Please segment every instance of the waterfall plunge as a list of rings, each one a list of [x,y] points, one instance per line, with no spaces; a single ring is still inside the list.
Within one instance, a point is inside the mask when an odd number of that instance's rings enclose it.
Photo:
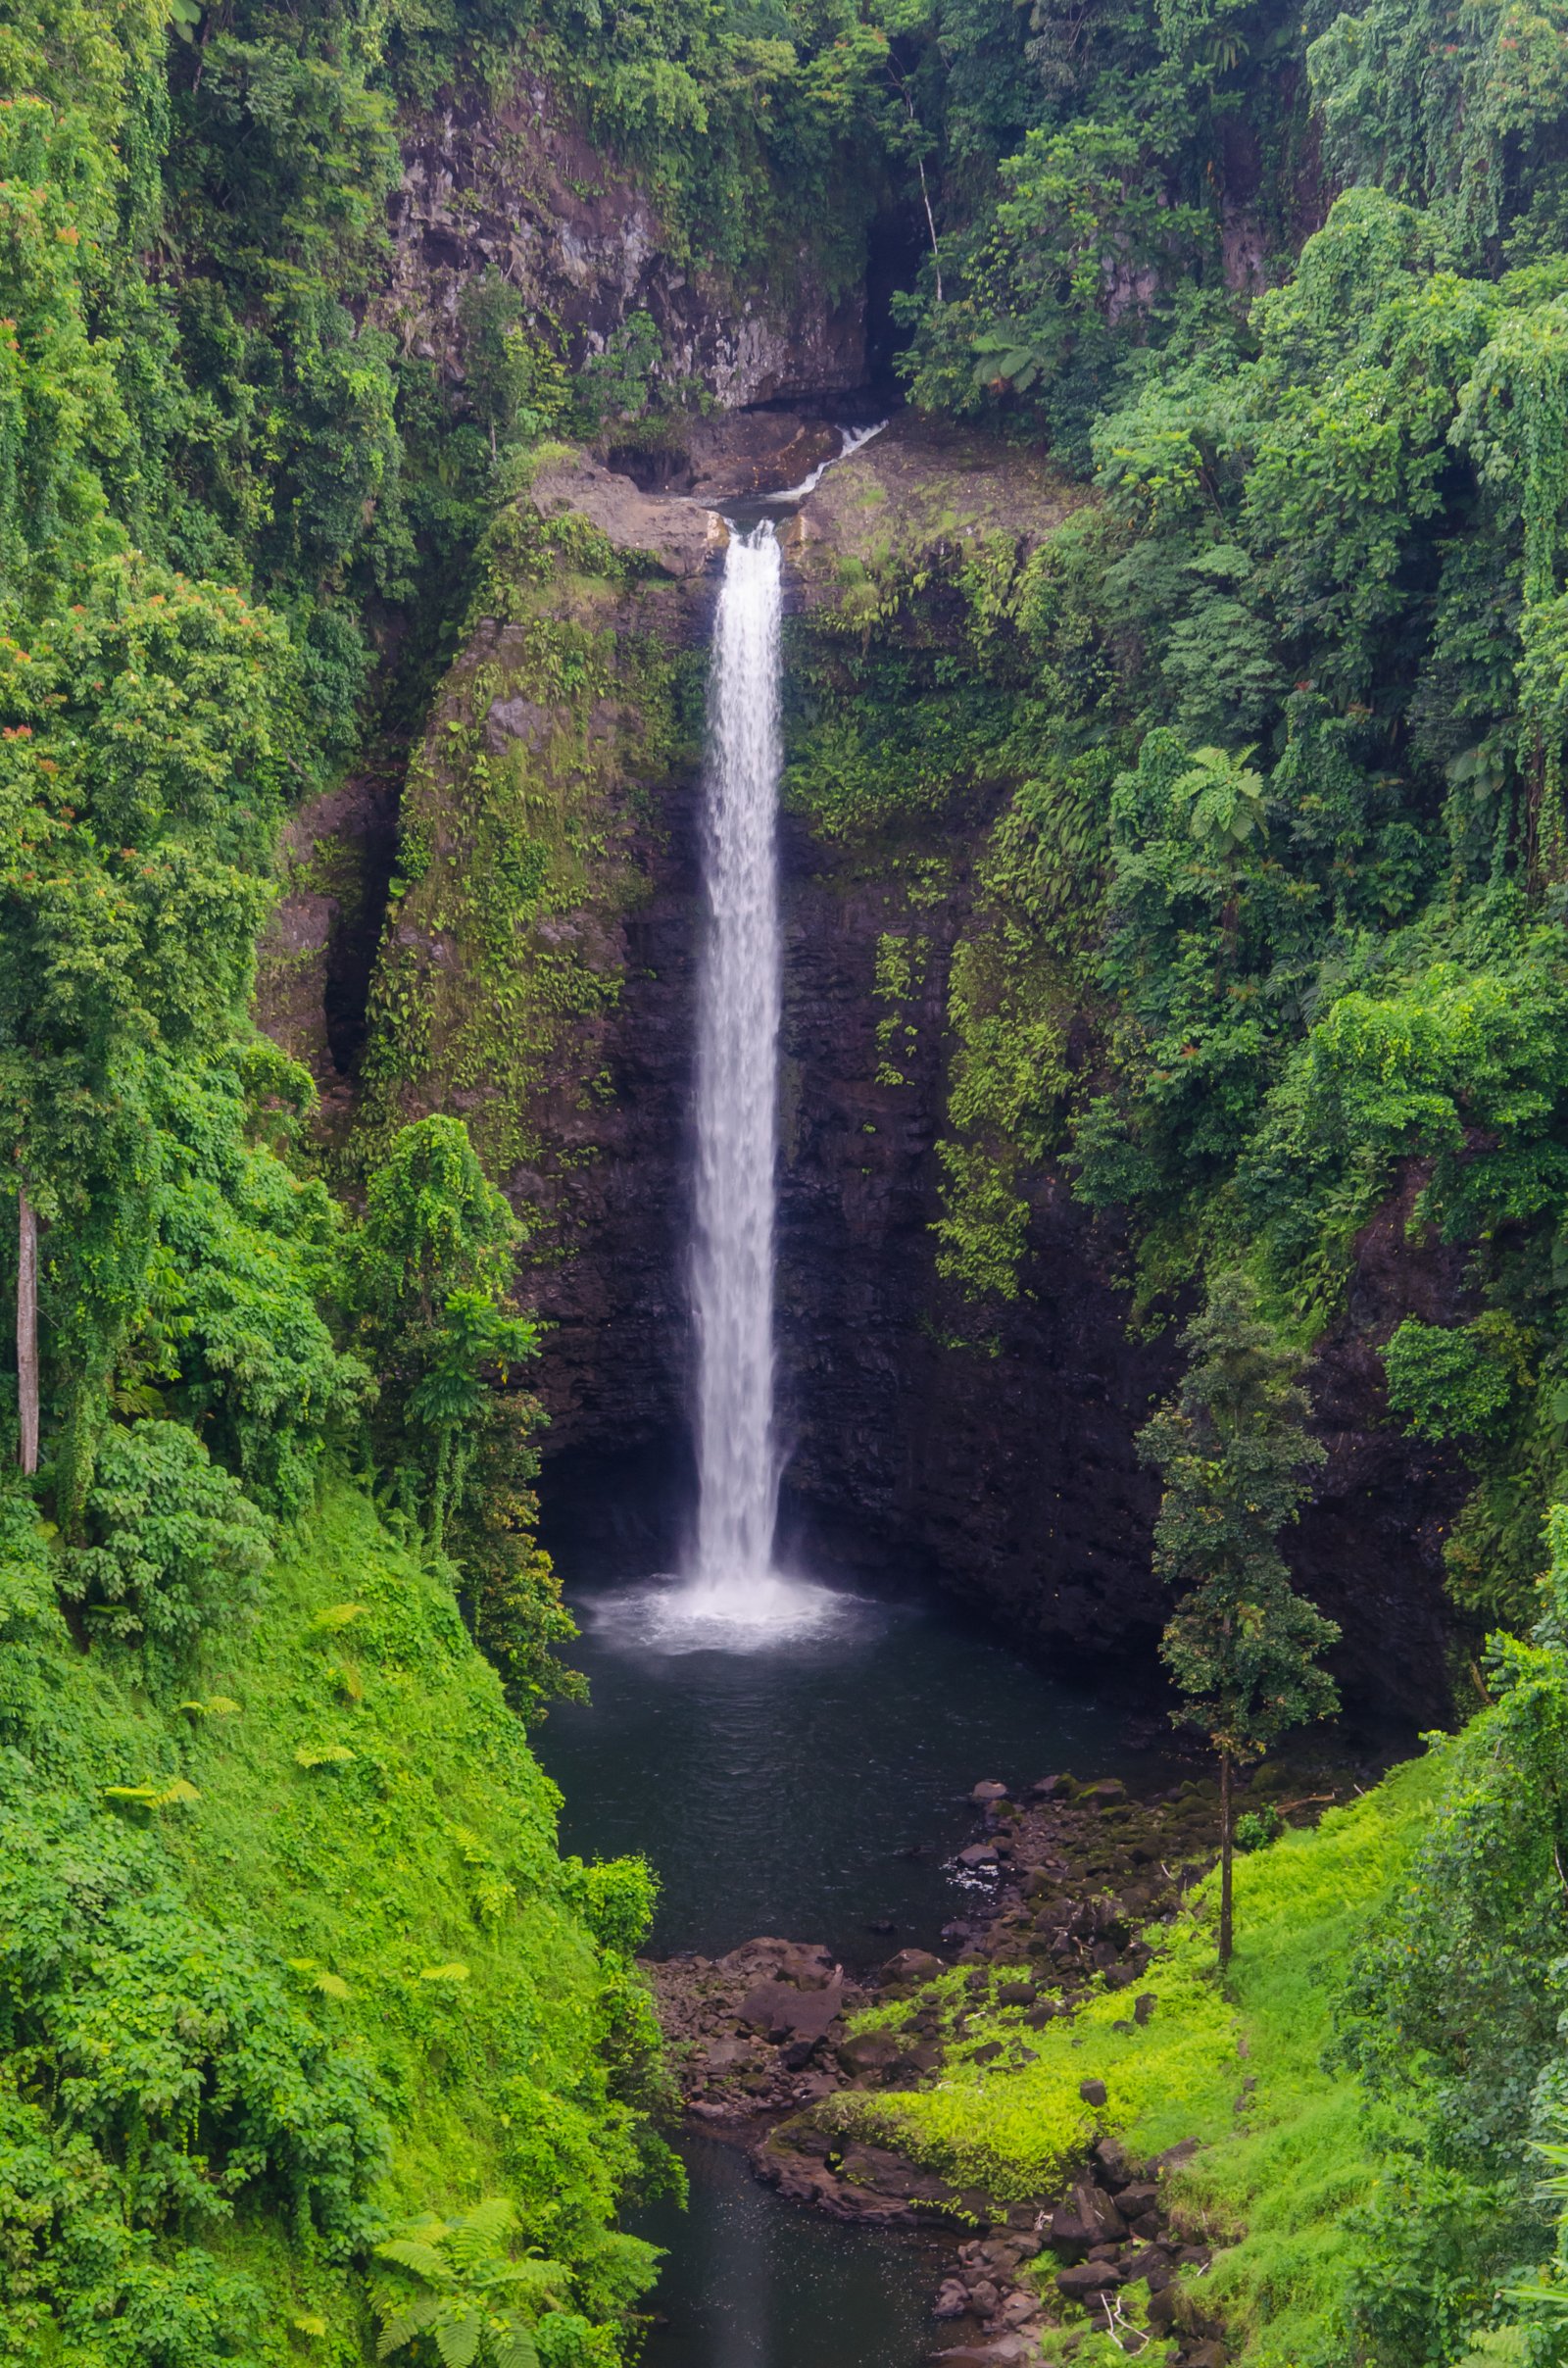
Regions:
[[[770,1565],[780,1471],[773,1432],[773,1260],[780,963],[775,829],[781,757],[779,715],[781,555],[773,525],[732,533],[715,617],[710,694],[710,753],[705,859],[710,929],[700,986],[693,1267],[697,1351],[696,1428],[700,1489],[697,1547],[688,1594],[722,1614],[757,1617],[778,1584]]]
[[[709,925],[700,980],[692,1279],[697,1357],[695,1419],[699,1487],[697,1541],[691,1571],[664,1603],[665,1625],[694,1643],[763,1645],[809,1633],[836,1617],[843,1600],[775,1569],[772,1557],[781,1459],[774,1432],[773,1285],[781,962],[776,848],[777,800],[780,773],[781,554],[774,526],[766,520],[747,530],[732,528],[715,617],[709,693],[710,744],[704,858]]]
[[[676,1653],[709,1648],[755,1650],[837,1628],[854,1617],[854,1600],[776,1569],[772,1553],[782,1460],[774,1430],[773,1281],[781,964],[776,838],[780,771],[781,552],[771,520],[745,529],[732,525],[715,617],[709,693],[710,743],[704,859],[709,926],[700,979],[692,1281],[697,1356],[695,1421],[700,1495],[695,1554],[688,1571],[674,1586],[600,1599],[594,1618],[631,1643]],[[844,433],[846,456],[880,431],[873,427]],[[819,481],[820,469],[775,501],[798,500]]]

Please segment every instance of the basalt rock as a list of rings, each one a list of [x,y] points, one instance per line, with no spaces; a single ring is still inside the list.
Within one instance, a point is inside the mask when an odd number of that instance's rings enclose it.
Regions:
[[[391,267],[375,313],[447,380],[462,384],[467,360],[462,322],[463,293],[489,271],[516,290],[530,310],[556,320],[576,351],[599,352],[631,313],[648,312],[661,332],[666,370],[696,382],[723,409],[859,388],[867,373],[866,304],[860,289],[829,298],[808,253],[792,258],[788,299],[731,285],[722,275],[676,263],[655,198],[635,173],[587,138],[546,77],[526,72],[499,96],[458,91],[402,122],[402,183],[390,206]]]

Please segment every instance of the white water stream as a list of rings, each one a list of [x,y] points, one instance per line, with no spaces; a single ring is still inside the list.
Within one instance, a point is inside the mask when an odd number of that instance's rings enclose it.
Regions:
[[[697,1536],[689,1569],[671,1590],[620,1600],[618,1619],[630,1613],[641,1636],[669,1650],[764,1647],[819,1630],[850,1615],[845,1597],[777,1569],[773,1551],[782,1458],[774,1422],[773,1298],[781,959],[776,835],[782,746],[780,714],[782,556],[774,524],[766,519],[746,529],[732,523],[714,622],[710,670],[704,867],[709,925],[699,983],[692,1283],[697,1357],[694,1417],[699,1482]],[[774,501],[799,500],[820,480],[821,468]],[[878,430],[846,432],[846,455]]]
[[[690,1590],[731,1612],[759,1609],[779,1583],[771,1568],[780,1468],[773,1428],[773,1267],[778,1038],[781,996],[776,847],[777,789],[782,764],[780,726],[781,551],[771,520],[731,536],[715,617],[710,695],[710,756],[705,859],[710,932],[700,983],[693,1272],[697,1347],[696,1436],[700,1488],[697,1543]]]

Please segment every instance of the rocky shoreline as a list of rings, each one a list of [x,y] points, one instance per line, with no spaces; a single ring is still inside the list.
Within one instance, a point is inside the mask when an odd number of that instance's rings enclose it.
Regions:
[[[1066,2193],[1004,2203],[973,2188],[960,2190],[886,2147],[839,2137],[823,2103],[844,2090],[916,2087],[935,2081],[977,2008],[1008,2010],[1007,2053],[1026,2049],[1030,2031],[1065,2013],[1092,1982],[1128,1993],[1128,2018],[1144,2022],[1159,2008],[1144,1928],[1173,1915],[1218,1851],[1218,1801],[1213,1781],[1191,1781],[1140,1801],[1115,1779],[1085,1784],[1054,1774],[1013,1793],[998,1779],[975,1786],[976,1836],[949,1862],[963,1907],[942,1930],[944,1954],[905,1948],[874,1972],[853,1977],[819,1945],[758,1937],[717,1959],[689,1955],[647,1965],[686,2112],[693,2126],[748,2148],[754,2172],[786,2198],[865,2226],[963,2230],[933,2300],[933,2352],[951,2368],[1008,2368],[1038,2357],[1041,2335],[1054,2331],[1054,2357],[1067,2359],[1092,2328],[1111,2329],[1131,2356],[1149,2340],[1124,2315],[1134,2287],[1149,2329],[1173,2339],[1182,2368],[1224,2368],[1224,2343],[1202,2311],[1200,2281],[1210,2256],[1165,2205],[1165,2178],[1192,2144],[1146,2163],[1128,2159],[1113,2139],[1102,2138]],[[860,2010],[897,1999],[912,2006],[899,2030],[849,2030]],[[928,1987],[956,1965],[970,1969],[961,1989]],[[1331,1797],[1316,1789],[1310,1801],[1272,1804],[1294,1812]]]

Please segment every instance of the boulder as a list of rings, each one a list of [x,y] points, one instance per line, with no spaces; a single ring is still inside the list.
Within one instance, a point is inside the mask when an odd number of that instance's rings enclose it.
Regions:
[[[1124,2239],[1127,2233],[1126,2222],[1115,2201],[1107,2191],[1091,2181],[1083,2181],[1072,2190],[1072,2207],[1079,2221],[1091,2231],[1090,2245],[1115,2244]]]
[[[819,1945],[791,1943],[781,1950],[777,1963],[777,1977],[804,1991],[814,1991],[842,1984],[842,1970],[827,1949]]]
[[[995,1844],[983,1842],[969,1845],[957,1853],[956,1864],[970,1871],[993,1871],[998,1863],[998,1852]]]
[[[931,1952],[914,1948],[905,1948],[892,1956],[881,1969],[881,1980],[888,1985],[919,1985],[933,1979],[946,1969],[943,1960]]]
[[[1081,1789],[1077,1797],[1080,1805],[1102,1809],[1124,1802],[1128,1799],[1126,1784],[1114,1779],[1102,1779]]]
[[[1071,2197],[1055,2208],[1049,2223],[1048,2238],[1054,2250],[1070,2257],[1103,2245],[1118,2244],[1127,2234],[1126,2224],[1112,2196],[1094,2183],[1086,2180],[1073,2189]]]
[[[1061,2204],[1053,2212],[1049,2226],[1049,2242],[1057,2253],[1070,2260],[1082,2257],[1096,2241],[1097,2233],[1071,2204]]]
[[[1107,2101],[1108,2092],[1104,2082],[1097,2078],[1087,2078],[1079,2084],[1079,2094],[1082,2100],[1094,2108],[1103,2107]]]
[[[1121,2283],[1119,2270],[1113,2261],[1086,2261],[1062,2268],[1057,2274],[1055,2283],[1058,2291],[1066,2299],[1084,2302],[1102,2293],[1116,2288]]]
[[[954,2319],[964,2315],[970,2307],[967,2289],[958,2281],[951,2278],[943,2282],[933,2305],[933,2315],[939,2319]]]
[[[821,2037],[841,2010],[843,2002],[843,1983],[816,1990],[801,1990],[777,1980],[760,1983],[743,1998],[737,2010],[737,2019],[744,2025],[777,2041],[809,2040],[813,2043]]]
[[[1007,1787],[998,1780],[982,1780],[972,1788],[969,1798],[974,1804],[982,1806],[1008,1798]]]
[[[1077,1789],[1073,1780],[1068,1774],[1058,1773],[1046,1776],[1034,1782],[1028,1789],[1030,1798],[1038,1801],[1071,1799]]]
[[[894,2034],[884,2029],[874,2029],[840,2040],[835,2050],[846,2075],[852,2079],[885,2079],[905,2062],[905,2049]]]
[[[1172,2272],[1167,2254],[1158,2245],[1144,2245],[1120,2262],[1122,2282],[1129,2285],[1147,2281],[1152,2292],[1170,2283]]]

